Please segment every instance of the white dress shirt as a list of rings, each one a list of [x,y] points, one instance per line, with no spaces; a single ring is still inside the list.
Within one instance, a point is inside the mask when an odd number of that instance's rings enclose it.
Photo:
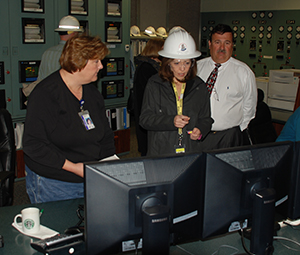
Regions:
[[[257,99],[257,90],[255,76],[251,69],[244,63],[232,57],[226,62],[221,64],[221,67],[219,67],[218,76],[212,92],[210,101],[211,103],[211,116],[214,120],[212,127],[212,131],[219,131],[228,129],[238,125],[242,131],[246,129],[251,119],[255,118]],[[216,63],[210,57],[197,61],[197,75],[206,82],[207,79],[214,68]]]

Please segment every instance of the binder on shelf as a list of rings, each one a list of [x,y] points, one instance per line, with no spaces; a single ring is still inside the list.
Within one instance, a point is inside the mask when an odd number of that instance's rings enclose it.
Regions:
[[[116,113],[116,109],[114,108],[112,109],[110,109],[111,115],[111,127],[113,131],[117,130],[117,122]]]
[[[124,129],[126,129],[130,127],[130,116],[127,110],[127,107],[123,107],[123,115]]]
[[[116,108],[116,120],[117,130],[123,129],[124,127],[123,113],[123,109],[121,106],[120,108]]]
[[[111,121],[111,110],[110,109],[106,109],[106,116],[108,120],[109,126],[111,128],[112,128]]]

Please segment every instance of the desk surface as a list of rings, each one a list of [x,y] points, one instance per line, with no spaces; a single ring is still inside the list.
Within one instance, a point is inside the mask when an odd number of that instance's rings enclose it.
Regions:
[[[19,213],[24,208],[31,206],[35,206],[41,209],[45,209],[41,218],[41,224],[61,233],[68,227],[76,225],[78,218],[76,212],[79,204],[83,204],[83,199],[76,199],[74,200],[70,200],[55,202],[32,205],[20,205],[0,208],[0,235],[2,235],[4,239],[4,247],[0,249],[0,255],[29,254],[42,254],[31,248],[30,243],[32,238],[24,235],[11,226],[15,215]],[[224,255],[234,254],[235,252],[234,248],[239,250],[239,253],[244,253],[242,246],[240,237],[238,233],[235,233],[205,241],[201,241],[174,246],[170,247],[170,255],[181,255],[194,254],[209,255],[213,254]],[[280,254],[299,255],[300,251],[300,247],[290,242],[282,241],[283,242],[274,241],[274,246],[275,250],[274,255]],[[285,227],[278,231],[278,236],[280,236],[291,239],[297,242],[300,242],[300,226],[297,231],[289,227]],[[287,249],[283,244],[298,250],[295,251]],[[246,246],[249,247],[250,245],[248,240],[246,240]],[[129,255],[134,253],[125,253]],[[142,254],[141,250],[138,254]]]

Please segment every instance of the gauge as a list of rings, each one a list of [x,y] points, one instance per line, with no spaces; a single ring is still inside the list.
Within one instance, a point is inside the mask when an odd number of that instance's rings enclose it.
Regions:
[[[209,30],[212,31],[214,27],[212,25],[211,27],[210,25]]]
[[[297,33],[295,37],[296,37],[297,41],[298,40],[300,39],[300,33]]]
[[[237,38],[238,34],[237,33],[233,33],[234,38]]]
[[[257,13],[255,12],[254,11],[251,15],[251,16],[254,20],[257,16]]]
[[[268,32],[271,32],[272,30],[272,26],[268,26],[267,29]]]
[[[260,18],[264,18],[265,16],[265,12],[260,12],[260,16],[259,14]]]
[[[264,34],[263,33],[259,33],[259,35],[258,35],[261,40],[264,36]]]
[[[264,26],[260,26],[259,29],[259,31],[263,32],[264,30]]]
[[[244,39],[245,35],[245,33],[241,33],[240,36],[241,39]]]
[[[284,26],[279,26],[279,32],[283,32],[284,30]]]
[[[245,26],[241,26],[240,29],[243,33],[245,30]]]
[[[204,25],[202,28],[202,32],[203,30],[205,32],[207,29],[206,25],[205,27]]]
[[[297,32],[300,32],[300,26],[297,26],[296,29]]]
[[[294,29],[293,28],[292,26],[288,26],[287,29],[288,32],[290,32]]]
[[[287,39],[291,39],[292,38],[292,34],[290,33],[287,34]]]
[[[267,33],[266,37],[269,39],[273,38],[272,37],[272,34],[271,33]]]
[[[235,25],[233,28],[233,32],[234,30],[236,32],[238,29],[237,25],[236,27]]]
[[[270,20],[273,16],[273,12],[268,12],[268,18],[270,18]]]
[[[251,29],[252,32],[255,32],[256,30],[256,26],[252,26]]]

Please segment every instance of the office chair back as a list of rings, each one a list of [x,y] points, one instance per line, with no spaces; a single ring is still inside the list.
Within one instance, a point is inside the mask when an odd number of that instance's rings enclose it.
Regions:
[[[2,108],[0,111],[0,186],[0,206],[12,205],[13,199],[13,188],[15,175],[16,159],[16,151],[13,125],[10,113],[6,109]]]

